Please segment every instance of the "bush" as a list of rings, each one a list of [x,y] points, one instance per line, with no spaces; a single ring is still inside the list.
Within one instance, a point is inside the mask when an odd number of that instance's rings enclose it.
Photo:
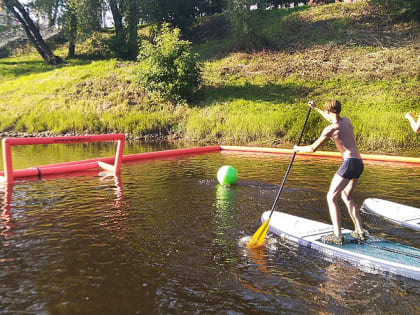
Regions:
[[[147,41],[143,41],[140,49],[140,53],[138,57],[138,76],[140,84],[153,98],[158,100],[185,101],[190,99],[192,95],[198,88],[201,81],[201,66],[197,61],[197,56],[191,52],[191,43],[180,39],[180,29],[170,29],[168,24],[164,24],[155,34],[151,42]]]

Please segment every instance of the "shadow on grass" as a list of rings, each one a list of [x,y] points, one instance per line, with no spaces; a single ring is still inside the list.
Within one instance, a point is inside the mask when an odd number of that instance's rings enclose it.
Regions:
[[[260,85],[255,85],[247,84],[243,86],[227,86],[213,87],[205,86],[197,93],[196,97],[200,99],[196,107],[201,107],[210,106],[216,103],[230,102],[238,99],[255,102],[282,103],[294,103],[298,99],[304,99],[312,92],[310,88],[303,87],[293,83],[288,83],[279,85],[274,84]]]
[[[194,35],[188,40],[192,40],[195,44],[193,49],[199,56],[199,60],[203,62],[208,60],[221,59],[233,52],[245,52],[271,49],[275,48],[269,38],[264,34],[264,30],[268,27],[272,27],[281,23],[289,16],[298,12],[311,8],[305,5],[300,7],[285,9],[261,10],[252,11],[249,21],[249,25],[251,30],[247,38],[241,39],[233,39],[232,29],[228,17],[219,15],[208,18],[203,23],[199,23],[194,29],[189,32]]]
[[[16,78],[22,76],[30,74],[42,73],[65,67],[71,66],[84,65],[90,64],[93,60],[74,58],[76,59],[66,60],[63,64],[57,65],[46,65],[42,60],[26,61],[18,61],[0,60],[0,71],[3,77],[7,78],[8,77]]]
[[[277,50],[283,50],[305,48],[309,48],[320,45],[349,45],[376,48],[376,47],[389,48],[403,47],[411,43],[417,32],[416,27],[410,26],[396,28],[391,21],[385,22],[380,18],[369,16],[358,18],[360,19],[347,17],[326,19],[319,21],[306,21],[298,16],[294,16],[290,19],[285,21],[277,34],[273,34],[270,38],[273,47]]]

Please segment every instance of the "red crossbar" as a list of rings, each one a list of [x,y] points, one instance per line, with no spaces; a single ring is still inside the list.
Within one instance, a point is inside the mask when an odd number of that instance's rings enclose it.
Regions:
[[[51,174],[71,172],[96,168],[99,166],[97,159],[83,162],[79,161],[69,162],[45,166],[13,171],[11,148],[11,146],[22,145],[52,144],[86,142],[109,141],[118,141],[115,158],[114,159],[114,165],[110,165],[106,163],[102,162],[101,167],[117,172],[120,170],[123,154],[125,139],[125,134],[108,134],[106,135],[67,136],[55,137],[40,137],[18,138],[3,138],[2,144],[4,172],[3,181],[7,183],[13,183],[15,177],[39,176],[42,174]]]

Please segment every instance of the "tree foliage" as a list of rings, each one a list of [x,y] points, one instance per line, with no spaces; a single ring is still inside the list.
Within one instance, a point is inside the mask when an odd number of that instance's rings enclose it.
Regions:
[[[58,16],[59,17],[60,10],[63,6],[65,0],[35,0],[33,1],[28,3],[31,7],[33,9],[37,11],[46,15],[48,22],[48,26],[52,26],[56,25],[57,21]]]
[[[104,0],[64,0],[64,12],[61,22],[63,26],[64,33],[69,42],[68,56],[73,57],[75,53],[75,47],[78,40],[86,38],[94,32],[100,30],[103,23],[102,16],[105,4]]]
[[[229,0],[228,5],[228,15],[231,23],[232,37],[235,43],[238,48],[248,47],[252,36],[252,32],[250,22],[250,5],[254,2],[251,0]]]
[[[184,30],[190,26],[200,16],[211,15],[222,12],[226,8],[228,0],[179,0],[175,1],[171,0],[143,0],[140,6],[141,8],[141,17],[145,22],[162,23],[164,22],[169,23],[173,26]]]
[[[157,33],[152,42],[143,40],[139,56],[138,75],[140,84],[154,99],[179,101],[188,100],[197,89],[201,81],[201,66],[197,61],[197,57],[191,50],[191,43],[180,39],[180,30],[176,28],[171,29],[168,24],[164,24]]]

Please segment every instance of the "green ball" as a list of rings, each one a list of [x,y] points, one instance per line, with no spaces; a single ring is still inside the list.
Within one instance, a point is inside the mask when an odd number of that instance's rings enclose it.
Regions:
[[[220,184],[225,185],[232,185],[236,183],[238,178],[238,175],[236,170],[233,166],[225,165],[220,168],[217,173],[217,178]]]

